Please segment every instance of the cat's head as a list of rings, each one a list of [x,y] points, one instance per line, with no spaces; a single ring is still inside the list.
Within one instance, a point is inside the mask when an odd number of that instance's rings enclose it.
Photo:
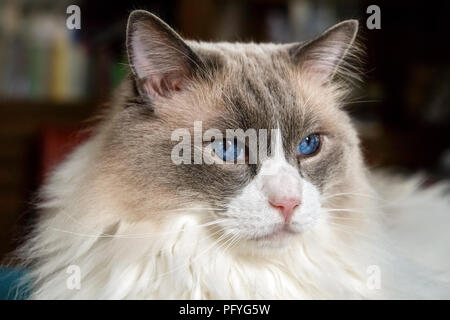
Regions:
[[[199,215],[203,221],[216,222],[223,233],[259,247],[279,247],[289,245],[290,239],[316,227],[320,221],[325,221],[323,210],[325,203],[328,207],[339,204],[328,201],[336,193],[354,192],[360,185],[363,169],[357,136],[348,116],[342,109],[342,99],[346,92],[341,76],[350,77],[347,59],[352,54],[358,23],[354,20],[344,21],[329,29],[316,39],[307,43],[277,44],[233,43],[208,43],[185,41],[160,19],[145,11],[135,11],[130,15],[127,32],[127,47],[132,74],[125,86],[123,98],[108,121],[104,154],[108,164],[105,170],[113,175],[124,202],[139,219],[156,218],[168,221],[184,214]],[[228,138],[226,129],[242,129],[249,136]],[[255,155],[255,147],[265,146],[268,151]],[[252,131],[260,138],[251,148]],[[267,140],[259,137],[260,132],[265,132]],[[221,158],[229,162],[220,164]]]

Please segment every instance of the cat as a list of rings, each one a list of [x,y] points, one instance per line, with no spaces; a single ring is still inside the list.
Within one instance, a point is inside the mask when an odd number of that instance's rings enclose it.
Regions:
[[[450,258],[447,228],[450,222],[448,198],[445,193],[446,183],[420,191],[417,179],[399,179],[370,172],[365,166],[353,122],[344,109],[356,68],[352,62],[358,58],[360,49],[356,43],[358,20],[342,21],[307,43],[267,44],[186,41],[157,16],[137,9],[128,19],[126,46],[130,65],[130,72],[88,140],[78,147],[51,173],[40,193],[39,216],[33,230],[18,254],[28,270],[32,299],[359,299],[450,298],[449,273]],[[181,127],[191,133],[195,122],[201,122],[203,129],[268,130],[267,154],[251,164],[245,142],[224,138],[184,143],[185,147],[208,150],[206,157],[230,161],[220,164],[173,163],[173,150],[181,142],[172,136]]]

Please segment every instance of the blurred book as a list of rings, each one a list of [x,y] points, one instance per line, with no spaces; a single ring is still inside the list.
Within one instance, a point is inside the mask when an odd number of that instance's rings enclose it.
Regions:
[[[117,79],[117,73],[114,59],[110,58],[108,50],[101,51],[101,60],[97,51],[89,50],[89,38],[80,36],[81,30],[69,30],[66,25],[66,13],[58,7],[58,10],[42,9],[26,10],[20,2],[0,2],[0,62],[3,67],[0,71],[0,97],[4,100],[46,101],[59,103],[83,101],[105,96]],[[101,79],[100,81],[89,82],[90,78]]]

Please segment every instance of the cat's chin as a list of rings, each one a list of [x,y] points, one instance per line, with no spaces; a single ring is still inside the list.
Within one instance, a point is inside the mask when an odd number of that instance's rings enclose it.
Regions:
[[[282,228],[284,229],[276,230],[265,235],[253,237],[246,240],[244,245],[245,249],[242,250],[249,250],[253,253],[258,254],[271,253],[271,254],[275,251],[282,252],[290,247],[294,241],[296,241],[300,236],[301,232],[290,228]]]
[[[289,238],[297,234],[298,234],[298,232],[291,230],[293,229],[283,228],[284,229],[277,230],[271,233],[264,235],[255,237],[250,239],[250,240],[255,241],[259,243],[266,242],[270,242],[268,243],[274,242],[278,243],[278,242],[287,240]]]

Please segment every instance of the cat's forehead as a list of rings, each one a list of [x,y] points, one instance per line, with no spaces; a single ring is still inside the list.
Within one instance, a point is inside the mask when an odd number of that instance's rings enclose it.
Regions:
[[[334,122],[337,110],[333,96],[325,88],[315,85],[306,77],[302,77],[297,67],[291,60],[288,50],[291,45],[242,43],[211,43],[189,42],[190,47],[206,62],[201,71],[204,75],[199,82],[195,82],[191,90],[179,92],[173,100],[165,101],[164,105],[156,109],[156,113],[168,122],[171,128],[191,128],[195,121],[202,121],[204,129],[214,128],[225,132],[226,129],[267,129],[281,129],[284,139],[288,142],[295,142],[312,132],[320,131],[324,126],[330,127],[325,122]]]
[[[215,60],[214,64],[218,66],[216,73],[212,75],[214,90],[207,91],[212,95],[212,104],[219,104],[226,116],[219,118],[232,127],[238,127],[243,129],[256,128],[263,128],[268,129],[280,127],[295,127],[299,129],[313,126],[316,119],[321,117],[321,105],[328,105],[332,103],[320,89],[308,83],[308,78],[301,78],[296,67],[290,59],[288,51],[289,45],[242,43],[196,43],[190,45],[198,52],[208,59]]]
[[[289,57],[289,49],[293,45],[283,44],[261,43],[262,44],[250,43],[238,43],[218,42],[214,43],[194,42],[189,43],[195,52],[211,64],[215,66],[227,75],[233,77],[244,74],[251,77],[262,77],[264,74],[269,75],[274,73],[284,73],[290,69],[293,65]]]

